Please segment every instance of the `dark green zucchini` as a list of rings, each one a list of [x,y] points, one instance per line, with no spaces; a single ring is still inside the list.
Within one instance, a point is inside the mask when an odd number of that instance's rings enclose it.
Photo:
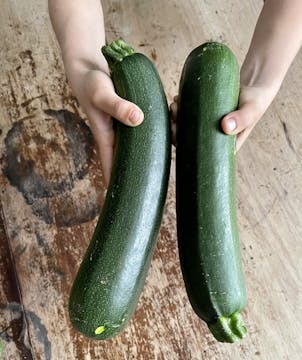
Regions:
[[[70,319],[74,327],[86,336],[97,339],[107,339],[119,333],[125,326],[136,308],[145,280],[161,222],[168,183],[170,164],[170,129],[167,103],[163,88],[155,67],[147,57],[134,51],[119,39],[110,45],[103,47],[102,51],[110,66],[112,79],[117,93],[122,97],[137,104],[145,114],[143,124],[133,128],[116,121],[116,142],[113,168],[110,182],[104,205],[96,228],[73,285],[69,302]]]
[[[235,136],[226,135],[221,131],[220,122],[224,115],[236,109],[239,95],[239,73],[238,64],[235,57],[227,47],[219,43],[212,42],[201,45],[192,51],[185,62],[180,82],[177,127],[176,185],[177,201],[177,221],[179,253],[184,281],[190,302],[197,315],[207,323],[209,328],[218,341],[231,342],[244,337],[246,330],[240,314],[246,303],[246,294],[242,269],[236,217],[235,184]]]

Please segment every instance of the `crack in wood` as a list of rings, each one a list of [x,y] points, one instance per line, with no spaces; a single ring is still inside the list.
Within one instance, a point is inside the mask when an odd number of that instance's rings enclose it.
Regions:
[[[10,104],[12,109],[16,112],[16,117],[18,117],[20,116],[19,105],[18,107],[17,97],[15,93],[15,87],[13,83],[14,78],[13,73],[8,73],[8,82],[11,99],[9,99]],[[11,117],[13,117],[12,115]]]
[[[285,122],[281,120],[280,120],[282,125],[286,140],[288,145],[293,152],[296,153],[296,152],[290,137],[289,134],[287,126]]]
[[[33,349],[29,335],[28,327],[23,326],[21,330],[22,331],[18,331],[19,322],[20,318],[23,319],[22,307],[21,304],[15,302],[11,302],[4,305],[0,303],[0,310],[7,312],[15,316],[10,322],[9,326],[8,326],[0,332],[0,338],[7,342],[14,341],[17,347],[20,351],[23,359],[30,360],[35,359],[35,354],[33,353]],[[52,351],[51,347],[51,343],[48,338],[48,333],[46,328],[39,317],[32,311],[24,310],[23,308],[25,318],[28,318],[28,322],[30,322],[33,329],[36,340],[43,346],[43,358],[46,360],[51,360],[51,355]],[[22,343],[20,343],[20,339],[22,339]]]
[[[20,308],[21,315],[21,319],[17,320],[12,320],[10,326],[7,327],[7,329],[14,326],[14,330],[17,325],[17,331],[13,332],[13,339],[22,356],[24,359],[33,360],[34,356],[32,346],[29,330],[29,326],[27,316],[24,307],[21,288],[20,283],[17,272],[16,265],[12,249],[8,239],[6,226],[4,219],[4,215],[1,202],[0,203],[0,227],[4,235],[3,238],[1,235],[0,241],[5,242],[8,257],[6,258],[7,264],[6,268],[10,270],[12,279],[8,279],[14,283],[10,284],[13,288],[13,294],[14,298],[18,301]],[[3,338],[3,333],[6,332],[5,329],[0,332],[0,338]]]
[[[37,99],[46,98],[47,100],[47,96],[46,94],[42,94],[37,96],[36,96],[32,98],[28,99],[20,104],[22,106],[20,107],[25,107],[29,105],[32,102]]]

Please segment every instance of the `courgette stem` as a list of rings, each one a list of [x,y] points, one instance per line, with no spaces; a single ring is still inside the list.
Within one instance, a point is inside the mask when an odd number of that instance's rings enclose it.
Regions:
[[[236,312],[228,317],[222,316],[217,319],[214,323],[209,323],[208,326],[215,338],[219,341],[232,343],[236,341],[244,338],[247,332],[247,330],[243,322],[242,317],[240,312]]]
[[[103,46],[101,50],[109,65],[110,70],[112,71],[116,63],[119,62],[123,61],[124,58],[131,55],[135,53],[134,49],[123,41],[123,40],[119,39],[115,41],[108,45]]]

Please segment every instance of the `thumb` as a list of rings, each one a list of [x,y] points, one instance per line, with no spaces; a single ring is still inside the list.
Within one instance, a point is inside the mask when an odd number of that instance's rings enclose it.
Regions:
[[[101,92],[97,92],[92,98],[92,102],[94,106],[108,114],[117,120],[129,126],[134,126],[139,125],[143,121],[144,115],[142,111],[138,106],[133,103],[126,100],[118,96],[114,91],[114,89],[108,88],[103,88]]]
[[[240,133],[244,130],[248,128],[252,127],[258,118],[256,115],[254,107],[252,103],[246,103],[241,105],[239,109],[228,114],[222,119],[221,123],[221,127],[224,133],[228,134],[233,135]]]

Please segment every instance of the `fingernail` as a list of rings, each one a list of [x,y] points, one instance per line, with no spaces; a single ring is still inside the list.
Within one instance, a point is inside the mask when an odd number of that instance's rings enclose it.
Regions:
[[[237,125],[235,119],[231,118],[227,120],[227,127],[229,131],[234,131],[236,129]]]
[[[141,122],[142,118],[142,114],[141,112],[137,110],[133,110],[130,114],[129,119],[132,124],[137,124]]]

